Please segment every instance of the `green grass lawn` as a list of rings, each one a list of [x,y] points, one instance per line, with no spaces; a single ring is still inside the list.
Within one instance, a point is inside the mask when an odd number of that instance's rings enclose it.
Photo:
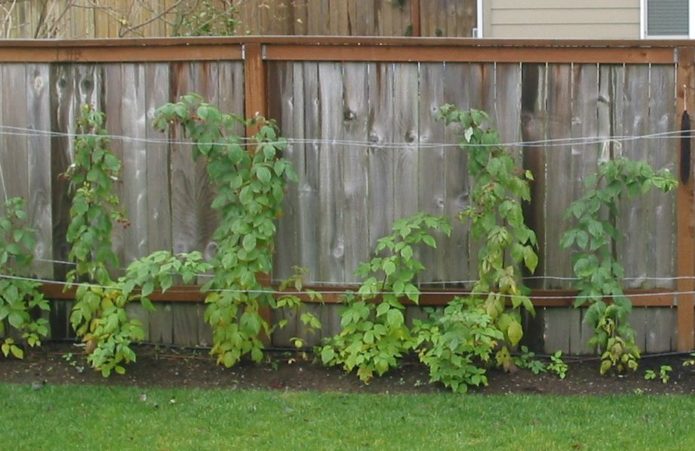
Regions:
[[[434,395],[369,395],[325,393],[171,389],[142,389],[128,387],[50,386],[35,390],[28,386],[0,384],[0,433],[4,449],[162,449],[448,449],[468,447],[478,449],[692,449],[695,439],[695,397],[630,395],[604,397],[578,396],[568,397],[507,395],[495,396],[438,394]]]

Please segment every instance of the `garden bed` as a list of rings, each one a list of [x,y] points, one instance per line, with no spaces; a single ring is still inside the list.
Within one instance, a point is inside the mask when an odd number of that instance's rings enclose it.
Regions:
[[[268,353],[268,359],[260,364],[245,362],[229,369],[218,366],[205,349],[186,349],[143,345],[136,347],[137,362],[128,366],[126,375],[112,375],[108,380],[88,366],[82,348],[71,343],[47,343],[40,349],[29,351],[24,360],[0,359],[0,382],[31,384],[38,389],[47,384],[125,385],[147,387],[189,387],[243,389],[302,390],[339,392],[392,393],[420,393],[449,392],[440,384],[430,384],[427,369],[414,359],[405,359],[400,367],[373,381],[368,385],[361,383],[355,374],[347,374],[337,367],[327,368],[311,361],[311,354],[306,361],[301,355],[280,351]],[[513,393],[556,394],[562,395],[635,393],[656,394],[695,394],[695,366],[682,366],[688,355],[669,355],[665,356],[644,356],[636,373],[620,376],[599,376],[597,359],[565,358],[570,368],[564,381],[549,373],[535,375],[525,369],[509,374],[493,369],[488,372],[489,385],[481,389],[473,389],[471,393],[490,394]],[[662,365],[672,366],[669,381],[664,384],[658,378],[658,372]],[[649,368],[657,372],[656,380],[644,380],[644,374]]]

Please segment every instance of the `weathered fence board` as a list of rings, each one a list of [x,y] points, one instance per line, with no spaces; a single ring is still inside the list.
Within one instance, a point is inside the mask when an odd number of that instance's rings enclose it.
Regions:
[[[361,148],[346,145],[342,147],[343,181],[343,211],[344,257],[345,267],[344,278],[345,282],[358,282],[355,272],[359,263],[366,260],[372,251],[365,239],[368,235],[368,224],[362,219],[368,217],[368,174],[365,168],[369,166],[368,154]],[[344,66],[343,81],[343,112],[344,126],[340,132],[340,138],[348,142],[352,141],[365,142],[368,137],[368,109],[369,105],[368,80],[368,66],[357,63],[349,63]]]
[[[34,271],[39,277],[51,278],[53,274],[53,267],[51,263],[53,243],[52,227],[51,182],[51,140],[49,134],[44,133],[28,136],[28,162],[27,174],[29,196],[27,200],[28,218],[36,232],[37,239],[34,255],[37,259],[34,265]],[[50,95],[50,73],[48,64],[27,64],[26,78],[27,96],[26,94],[27,113],[25,128],[37,131],[46,131],[51,129]]]
[[[149,247],[148,252],[164,249],[168,250],[172,249],[172,216],[170,198],[170,155],[168,146],[165,141],[168,134],[155,130],[152,126],[155,110],[169,101],[169,64],[162,64],[150,63],[145,65],[146,90],[145,97],[146,119],[147,123],[146,130],[146,166],[148,187],[146,191],[149,216],[147,223],[147,240]],[[152,142],[152,140],[161,140],[161,142]]]
[[[418,176],[417,180],[419,209],[425,212],[442,216],[446,215],[446,177],[441,172],[441,168],[445,168],[446,159],[449,152],[461,152],[456,148],[446,148],[438,144],[445,142],[445,125],[440,121],[436,121],[435,117],[444,96],[444,84],[445,64],[421,64],[420,69],[420,97],[418,127],[418,144],[422,147],[418,153]],[[423,248],[420,253],[420,257],[425,269],[419,279],[433,282],[441,282],[447,280],[447,274],[450,270],[445,259],[447,246],[439,246],[438,249]],[[458,256],[458,260],[463,260],[462,256]]]

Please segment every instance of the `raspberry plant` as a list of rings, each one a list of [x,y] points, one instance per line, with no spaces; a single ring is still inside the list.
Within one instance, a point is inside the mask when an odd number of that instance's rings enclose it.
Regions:
[[[473,287],[471,295],[478,300],[497,328],[504,336],[496,353],[497,364],[508,370],[513,367],[513,360],[509,350],[518,344],[523,335],[520,317],[520,307],[534,313],[533,306],[528,296],[528,289],[522,284],[519,266],[523,265],[533,274],[538,262],[536,251],[537,243],[535,233],[524,224],[521,201],[530,201],[529,181],[533,180],[532,173],[518,169],[512,155],[500,146],[499,133],[485,125],[490,121],[486,112],[477,110],[461,111],[452,105],[443,105],[437,116],[447,124],[458,124],[463,132],[462,149],[468,152],[468,172],[473,181],[470,207],[461,212],[460,219],[470,220],[472,237],[483,242],[478,255],[478,279]],[[511,300],[511,308],[507,307],[507,300]]]
[[[405,307],[401,300],[406,298],[417,304],[419,299],[420,291],[414,283],[415,278],[425,267],[415,257],[416,246],[423,244],[435,248],[436,242],[432,232],[439,231],[449,235],[452,228],[446,218],[419,213],[413,216],[396,221],[393,226],[392,233],[378,240],[375,257],[359,266],[357,273],[364,280],[357,292],[345,294],[346,307],[341,313],[341,332],[319,349],[323,363],[330,366],[341,365],[349,372],[356,368],[358,377],[365,383],[369,383],[375,374],[381,375],[398,365],[398,358],[414,349],[416,341],[405,322]]]
[[[286,146],[286,140],[278,135],[278,129],[273,122],[258,118],[252,120],[258,127],[258,131],[252,138],[253,147],[245,150],[235,128],[251,124],[233,115],[223,113],[196,94],[188,94],[181,97],[180,102],[167,104],[156,110],[155,127],[161,130],[180,125],[194,143],[193,158],[206,157],[208,175],[217,192],[211,207],[219,211],[221,220],[213,236],[217,243],[217,251],[211,262],[214,269],[214,276],[202,288],[207,291],[205,319],[213,329],[213,347],[211,352],[220,364],[230,368],[248,353],[255,362],[263,358],[261,334],[270,335],[271,327],[260,314],[261,306],[273,306],[275,301],[259,280],[258,274],[271,272],[272,266],[272,255],[276,230],[275,221],[279,214],[287,179],[295,180],[296,176],[289,161],[282,157],[282,151]]]
[[[466,393],[469,386],[487,386],[486,365],[504,336],[494,324],[491,316],[487,314],[474,297],[456,297],[441,311],[433,311],[428,321],[414,321],[414,331],[419,358],[430,369],[430,382],[439,382],[459,393]]]
[[[562,236],[561,246],[566,249],[574,249],[573,270],[577,279],[576,288],[580,291],[574,303],[574,307],[588,306],[585,319],[594,329],[594,335],[588,342],[601,351],[600,373],[605,374],[613,369],[618,373],[637,369],[640,352],[634,340],[634,331],[628,322],[632,304],[624,294],[621,284],[624,274],[624,268],[619,262],[615,253],[615,244],[620,235],[611,219],[616,217],[621,199],[634,198],[655,189],[665,192],[673,190],[677,186],[677,182],[667,169],[657,171],[644,161],[634,161],[621,157],[601,163],[596,174],[586,178],[584,195],[572,203],[566,213],[566,218],[575,221],[575,225]],[[610,297],[611,303],[604,302],[604,297]]]
[[[113,184],[118,178],[121,162],[110,150],[104,127],[105,116],[88,105],[83,105],[78,123],[78,136],[75,143],[75,160],[65,175],[70,181],[70,188],[73,195],[70,213],[71,219],[67,233],[67,240],[72,246],[68,257],[76,265],[68,274],[68,286],[78,283],[73,307],[70,317],[72,327],[85,344],[89,363],[106,377],[114,371],[120,374],[125,373],[124,365],[137,359],[130,343],[145,338],[141,323],[128,317],[126,307],[129,302],[138,301],[149,310],[154,309],[148,297],[156,289],[167,291],[177,274],[186,283],[192,281],[196,274],[209,269],[198,252],[173,256],[169,252],[161,251],[131,263],[122,277],[113,280],[109,268],[118,268],[119,262],[112,247],[111,236],[114,221],[128,223],[119,208],[119,200],[113,193]]]
[[[0,219],[0,266],[5,277],[0,278],[0,337],[4,337],[0,349],[5,357],[11,355],[22,360],[24,353],[22,343],[31,347],[40,346],[42,338],[48,335],[48,322],[43,318],[36,318],[36,313],[49,310],[48,303],[39,289],[41,283],[21,278],[30,276],[34,245],[36,241],[35,232],[26,225],[25,201],[21,198],[9,198],[4,205],[5,213]],[[17,334],[21,337],[21,342],[16,342]]]

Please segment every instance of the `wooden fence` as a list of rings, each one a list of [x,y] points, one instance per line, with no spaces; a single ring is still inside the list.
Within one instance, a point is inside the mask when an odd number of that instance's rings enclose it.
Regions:
[[[692,112],[695,100],[685,94],[695,86],[693,46],[688,42],[549,42],[327,38],[245,38],[220,39],[93,41],[0,41],[0,125],[0,172],[3,182],[0,197],[21,195],[29,200],[30,218],[39,232],[37,275],[60,280],[65,272],[68,200],[65,183],[59,176],[71,162],[75,112],[80,103],[91,102],[106,112],[114,149],[125,163],[119,193],[134,226],[114,234],[118,254],[124,263],[158,249],[214,251],[211,235],[217,220],[209,205],[211,194],[203,166],[191,164],[189,148],[178,134],[160,135],[150,125],[154,108],[189,91],[197,91],[228,112],[251,115],[260,112],[277,119],[285,136],[294,140],[287,153],[299,172],[299,184],[290,185],[279,226],[274,276],[276,280],[289,275],[293,264],[307,267],[311,285],[338,288],[354,285],[356,264],[368,258],[376,240],[387,232],[395,219],[421,210],[453,217],[467,205],[470,189],[464,152],[457,148],[457,132],[433,119],[437,107],[445,103],[488,111],[521,163],[534,173],[533,197],[525,218],[539,235],[541,262],[535,276],[526,282],[533,287],[537,316],[527,320],[527,341],[537,349],[585,354],[589,330],[582,323],[583,311],[571,309],[570,255],[559,247],[565,208],[582,193],[582,178],[595,171],[599,160],[618,153],[678,172],[680,140],[674,138],[686,100]],[[623,238],[618,250],[635,307],[632,317],[641,348],[649,352],[693,349],[695,246],[693,239],[693,181],[671,195],[655,194],[622,205],[618,219]],[[210,345],[210,333],[202,317],[201,295],[186,289],[158,297],[160,309],[150,314],[134,309],[146,325],[149,342]],[[470,239],[466,225],[457,224],[451,238],[442,242],[438,251],[421,254],[427,268],[420,281],[424,288],[464,291],[475,277],[476,242]],[[51,314],[54,337],[67,336],[68,295],[51,286],[46,289],[56,301]],[[323,318],[325,337],[337,332],[339,294],[328,294],[325,305],[305,305]],[[289,329],[275,333],[273,343],[282,347],[297,335],[316,343],[322,336],[308,336],[290,311],[276,314],[291,321]],[[423,296],[424,305],[441,305],[448,297],[435,293]],[[411,306],[407,319],[423,316],[420,307]]]
[[[226,11],[230,2],[235,6],[236,35],[323,35],[346,36],[424,36],[471,37],[476,26],[477,0],[232,0],[211,2],[220,11]],[[52,38],[69,39],[143,37],[168,37],[191,31],[179,26],[182,16],[201,13],[201,2],[197,0],[8,0],[0,10],[0,35],[5,38]]]

